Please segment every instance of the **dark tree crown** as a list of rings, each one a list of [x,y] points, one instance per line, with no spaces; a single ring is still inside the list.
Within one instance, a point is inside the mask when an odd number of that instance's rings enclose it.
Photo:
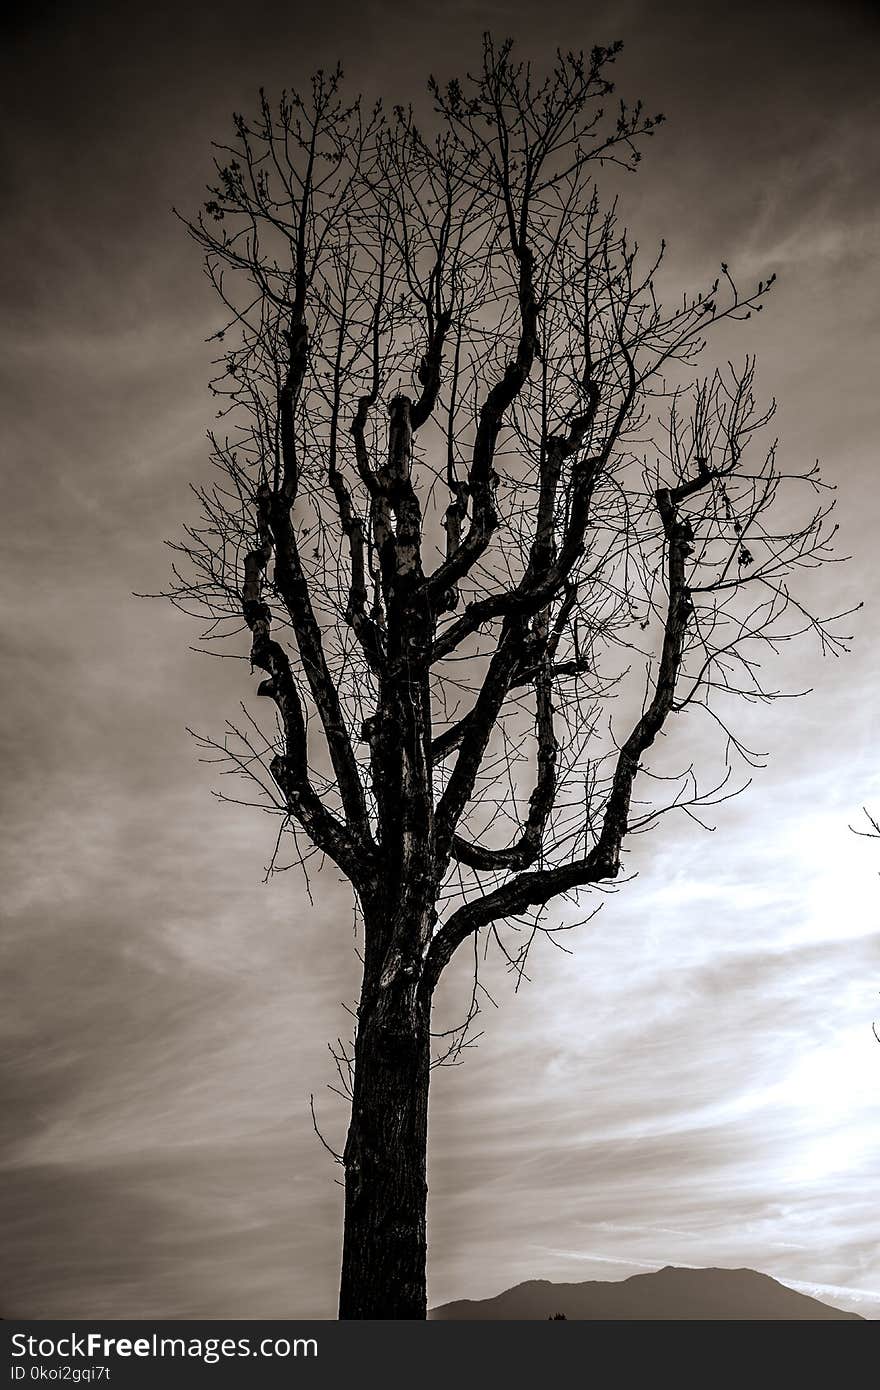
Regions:
[[[308,92],[261,99],[255,120],[236,116],[233,143],[218,148],[216,180],[202,214],[189,224],[225,314],[215,388],[220,414],[211,439],[217,479],[197,491],[204,515],[178,547],[174,602],[208,620],[208,638],[249,658],[273,718],[233,728],[214,748],[255,781],[302,859],[326,855],[352,882],[367,920],[366,969],[378,989],[400,979],[428,996],[457,947],[484,927],[527,919],[529,943],[550,900],[617,877],[626,840],[672,807],[690,811],[733,793],[734,781],[699,789],[684,747],[680,777],[651,776],[650,753],[661,732],[687,741],[686,722],[701,716],[718,724],[728,748],[748,757],[727,724],[729,696],[768,700],[761,660],[780,642],[810,630],[831,650],[840,640],[794,596],[791,579],[830,556],[829,506],[816,468],[785,472],[765,434],[774,410],[756,402],[754,359],[718,370],[700,367],[707,337],[722,320],[744,320],[761,307],[774,277],[743,291],[725,263],[712,283],[665,308],[656,286],[663,253],[640,254],[596,180],[634,165],[661,118],[616,100],[609,76],[621,45],[559,55],[546,78],[487,37],[476,76],[429,87],[434,109],[423,127],[409,108],[368,109],[344,96],[341,72],[317,73]],[[528,944],[505,948],[521,970]]]

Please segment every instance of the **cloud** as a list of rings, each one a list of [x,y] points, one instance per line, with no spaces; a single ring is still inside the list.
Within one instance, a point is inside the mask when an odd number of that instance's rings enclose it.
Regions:
[[[358,976],[349,899],[333,875],[319,876],[314,909],[291,873],[262,885],[272,827],[254,813],[212,802],[215,770],[196,763],[185,725],[217,732],[253,689],[246,666],[193,657],[198,631],[177,613],[129,597],[165,583],[164,540],[191,511],[188,488],[202,466],[213,309],[171,204],[192,208],[210,171],[209,145],[262,82],[277,88],[343,49],[358,85],[418,96],[423,72],[466,67],[488,17],[517,32],[525,52],[625,35],[619,87],[670,114],[625,200],[640,236],[668,235],[675,292],[725,257],[751,275],[782,262],[778,302],[722,351],[757,346],[792,460],[826,451],[852,563],[825,578],[830,609],[876,593],[875,353],[878,307],[862,268],[876,216],[878,182],[858,160],[873,91],[855,6],[850,47],[839,43],[839,7],[749,6],[728,13],[693,4],[600,6],[587,33],[572,5],[457,6],[438,30],[433,6],[325,5],[305,16],[259,1],[248,10],[253,42],[240,44],[241,16],[221,0],[205,25],[201,6],[100,7],[21,22],[6,90],[22,121],[3,132],[17,194],[3,205],[5,503],[0,604],[4,646],[3,969],[4,1110],[3,1189],[8,1206],[5,1316],[332,1316],[341,1218],[335,1168],[311,1131],[309,1092],[333,1144],[345,1134],[344,1106],[322,1088],[333,1075],[326,1042],[349,1032]],[[486,982],[502,1004],[464,1068],[437,1072],[431,1109],[431,1299],[490,1295],[521,1277],[569,1278],[587,1262],[629,1271],[669,1263],[751,1265],[809,1288],[880,1289],[871,1171],[876,1164],[877,868],[872,846],[848,833],[863,803],[880,809],[880,766],[871,719],[879,676],[872,618],[860,617],[861,641],[846,662],[823,662],[807,645],[781,653],[773,681],[817,690],[807,701],[741,709],[736,728],[773,758],[742,799],[717,809],[714,836],[673,815],[627,859],[637,874],[574,939],[574,956],[539,950],[532,983],[515,995],[499,961],[488,963]],[[716,731],[688,720],[669,743],[715,768],[723,761]],[[457,1017],[468,988],[466,960],[444,991],[442,1011]],[[828,111],[813,100],[819,73]]]

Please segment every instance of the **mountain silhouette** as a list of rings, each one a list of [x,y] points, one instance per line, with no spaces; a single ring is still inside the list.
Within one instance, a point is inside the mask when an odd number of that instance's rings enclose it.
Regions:
[[[543,1279],[524,1282],[490,1299],[454,1301],[430,1310],[430,1320],[546,1320],[559,1313],[569,1320],[770,1320],[863,1319],[856,1313],[842,1311],[784,1286],[770,1276],[746,1268],[734,1269],[713,1268],[697,1269],[670,1266],[615,1282],[554,1283]]]

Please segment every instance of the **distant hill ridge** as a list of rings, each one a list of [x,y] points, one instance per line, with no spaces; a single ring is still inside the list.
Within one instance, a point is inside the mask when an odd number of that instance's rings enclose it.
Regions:
[[[859,1314],[843,1311],[791,1289],[771,1277],[750,1269],[696,1269],[668,1266],[655,1272],[635,1275],[618,1282],[555,1283],[545,1280],[526,1281],[490,1299],[454,1301],[429,1311],[430,1320],[546,1320],[559,1313],[571,1320],[807,1320],[830,1319],[863,1320]]]

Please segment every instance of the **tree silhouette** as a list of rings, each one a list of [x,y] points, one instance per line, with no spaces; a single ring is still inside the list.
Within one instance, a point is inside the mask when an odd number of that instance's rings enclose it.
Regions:
[[[190,227],[224,311],[215,382],[220,422],[210,437],[218,477],[197,490],[203,515],[175,548],[173,602],[206,619],[209,643],[249,660],[269,710],[202,742],[261,788],[258,800],[279,817],[276,850],[289,842],[306,870],[313,855],[332,861],[351,883],[363,932],[363,976],[353,1053],[336,1057],[352,1103],[344,1156],[345,1218],[340,1317],[425,1317],[426,1150],[432,999],[441,974],[462,946],[488,933],[520,975],[534,939],[567,929],[547,906],[616,880],[628,838],[673,809],[693,816],[737,790],[734,759],[751,757],[727,724],[730,697],[770,700],[760,663],[779,643],[805,631],[834,651],[841,641],[789,588],[793,574],[829,558],[829,504],[816,468],[787,473],[761,435],[774,410],[755,401],[754,363],[699,370],[710,330],[759,310],[773,278],[742,292],[725,264],[714,283],[664,309],[657,284],[663,253],[642,256],[595,182],[633,168],[661,117],[612,100],[609,73],[621,45],[559,55],[546,78],[486,36],[477,76],[429,86],[433,107],[423,128],[409,108],[369,109],[344,97],[340,72],[318,72],[306,94],[262,95],[255,120],[235,117],[233,142],[218,147],[216,188]],[[691,766],[691,728],[702,718],[715,725],[728,755],[724,779],[701,787]],[[477,985],[465,1023],[440,1039],[438,1060],[457,1060],[477,1008]],[[680,775],[647,757],[662,732],[680,753]]]

